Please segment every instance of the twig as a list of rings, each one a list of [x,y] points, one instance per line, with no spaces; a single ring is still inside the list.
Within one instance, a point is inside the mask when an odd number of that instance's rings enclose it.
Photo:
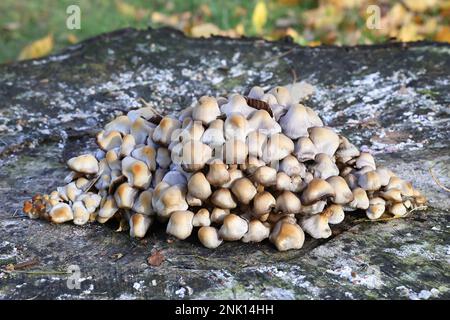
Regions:
[[[435,183],[444,190],[448,192],[450,192],[450,189],[443,185],[434,174],[432,170],[432,169],[436,164],[435,162],[429,169],[430,174]]]
[[[70,272],[62,271],[51,271],[53,270],[45,271],[32,271],[16,270],[12,270],[0,269],[1,272],[8,273],[18,273],[34,275],[59,275],[57,274],[64,275],[71,274]]]
[[[292,68],[291,71],[293,79],[292,84],[295,84],[297,81],[297,76],[296,72],[294,68]]]
[[[13,270],[18,270],[25,269],[32,266],[39,264],[39,260],[38,258],[35,258],[13,265]]]
[[[287,51],[282,53],[278,55],[267,59],[260,62],[261,63],[269,63],[271,62],[282,58],[293,52],[295,48],[292,48],[288,50]]]
[[[141,97],[137,100],[140,102],[146,107],[150,108],[156,115],[162,116],[151,104]]]

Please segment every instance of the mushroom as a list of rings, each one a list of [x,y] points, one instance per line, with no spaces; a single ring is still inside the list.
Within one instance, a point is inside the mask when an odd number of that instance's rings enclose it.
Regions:
[[[128,134],[130,132],[131,122],[130,118],[125,115],[121,115],[123,116],[119,116],[107,124],[105,126],[105,131],[109,132],[113,131],[117,131],[123,134],[124,135]]]
[[[401,190],[394,188],[388,190],[380,192],[380,196],[384,199],[388,201],[395,202],[402,202],[402,195]]]
[[[253,180],[258,183],[264,186],[271,186],[276,184],[277,182],[277,170],[271,167],[267,166],[261,166],[256,170],[252,176]]]
[[[248,147],[248,151],[249,155],[259,158],[262,157],[263,152],[263,148],[268,139],[267,135],[261,132],[257,131],[252,131],[248,134],[246,143]]]
[[[224,135],[226,140],[230,140],[232,139],[244,141],[246,140],[247,135],[251,129],[249,123],[245,117],[245,116],[239,113],[233,113],[227,117],[224,123]]]
[[[212,121],[216,120],[219,115],[220,117],[220,111],[219,107],[215,98],[206,96],[204,96],[199,99],[199,104],[193,108],[192,113],[192,119],[195,121],[201,121],[205,125],[209,125]]]
[[[311,168],[313,171],[315,179],[316,178],[326,179],[332,176],[335,176],[339,175],[339,170],[338,168],[331,158],[331,157],[324,153],[320,153],[316,155],[315,160],[315,164]]]
[[[254,112],[257,110],[247,105],[247,103],[244,97],[240,95],[234,94],[236,95],[232,95],[229,99],[228,102],[220,106],[221,113],[225,114],[227,117],[234,113],[239,113],[247,117]]]
[[[234,214],[229,214],[224,218],[223,223],[219,231],[219,236],[223,239],[227,241],[235,241],[239,240],[247,233],[248,229],[248,222],[244,219]]]
[[[246,160],[248,153],[248,148],[245,142],[237,139],[233,139],[226,141],[223,148],[223,157],[224,163],[229,164],[244,164]]]
[[[356,160],[355,167],[359,169],[364,168],[362,167],[368,166],[374,170],[376,170],[375,160],[371,154],[367,152],[361,152],[358,158],[356,158]]]
[[[328,210],[331,214],[329,215],[328,222],[330,224],[338,224],[342,222],[344,220],[345,216],[344,211],[342,206],[338,204],[332,204],[328,206],[326,210]]]
[[[86,155],[82,155],[69,159],[67,162],[67,164],[70,169],[75,171],[79,173],[88,174],[97,174],[99,167],[97,159],[92,155],[88,154],[84,154]]]
[[[317,149],[317,153],[324,153],[331,157],[333,157],[340,144],[339,137],[331,128],[323,127],[313,127],[308,129],[309,137],[314,144]]]
[[[389,183],[391,177],[395,176],[395,174],[389,169],[385,167],[380,167],[380,166],[374,171],[376,171],[380,178],[380,182],[382,187],[387,186]]]
[[[193,227],[193,223],[194,213],[190,211],[182,210],[184,211],[176,211],[171,214],[166,230],[167,233],[174,236],[179,239],[182,240],[186,239],[192,233]]]
[[[379,197],[375,197],[369,200],[369,207],[366,211],[366,214],[368,218],[372,220],[377,219],[381,217],[385,210],[385,204],[386,206],[385,200]]]
[[[314,178],[308,185],[301,195],[301,200],[302,204],[308,205],[313,203],[317,201],[325,199],[329,197],[336,197],[335,192],[333,187],[326,180]]]
[[[229,176],[229,181],[221,185],[222,188],[230,188],[236,180],[241,178],[245,176],[244,175],[243,172],[236,167],[232,167],[232,165],[230,165],[230,169],[228,170]]]
[[[269,239],[276,247],[280,251],[286,251],[292,249],[300,249],[303,245],[305,236],[303,231],[298,224],[291,223],[281,220],[277,222],[270,235]]]
[[[245,163],[240,165],[240,169],[244,171],[250,175],[253,175],[259,167],[265,166],[265,162],[257,158],[252,156],[248,156]]]
[[[314,203],[309,205],[302,205],[300,214],[301,213],[303,215],[313,215],[319,213],[323,211],[327,203],[326,201],[318,201]]]
[[[252,199],[253,199],[257,192],[257,191],[252,182],[248,178],[242,177],[244,178],[237,179],[232,185],[231,190],[239,202],[245,204],[249,204]]]
[[[233,198],[229,189],[225,188],[220,188],[213,193],[210,199],[211,201],[214,205],[223,209],[231,209],[236,208],[237,205]]]
[[[270,231],[270,227],[259,220],[256,219],[252,220],[248,223],[248,230],[242,238],[243,243],[256,242],[260,242],[269,237]]]
[[[348,205],[352,208],[365,210],[369,208],[369,203],[370,205],[369,199],[365,190],[361,188],[356,188],[352,190],[353,196],[353,200]]]
[[[202,226],[198,231],[198,236],[199,240],[206,248],[213,249],[218,247],[223,241],[219,236],[219,234],[216,228],[208,226]]]
[[[73,218],[74,218],[72,209],[68,204],[64,203],[59,203],[52,207],[49,213],[50,221],[51,221],[58,224],[73,220]]]
[[[147,189],[151,183],[151,179],[152,175],[147,165],[143,162],[139,160],[132,158],[134,157],[126,156],[122,161],[122,174],[127,178],[129,183],[133,186],[142,189]]]
[[[276,202],[276,206],[275,211],[280,212],[287,214],[295,214],[300,213],[301,207],[301,203],[299,198],[293,193],[289,191],[284,191],[277,197]]]
[[[191,177],[188,182],[188,194],[203,201],[205,201],[212,194],[211,187],[208,181],[205,176],[202,172],[198,172],[191,176]]]
[[[381,187],[381,183],[380,178],[377,172],[375,171],[369,171],[359,176],[358,181],[358,185],[365,190],[370,191],[375,191],[380,189]]]
[[[153,124],[140,117],[139,116],[132,124],[130,130],[131,135],[134,137],[136,145],[146,144],[145,143],[149,135],[153,134],[154,128],[157,127]]]
[[[152,200],[153,208],[157,214],[160,219],[164,220],[170,216],[172,212],[177,211],[183,211],[188,209],[188,205],[185,199],[186,193],[183,186],[177,185],[169,186],[162,190],[160,194],[157,193],[157,188],[155,188],[154,193]]]
[[[336,204],[346,204],[350,202],[354,199],[352,191],[351,191],[346,182],[345,179],[339,176],[333,176],[325,180],[333,187],[335,194],[336,195],[330,199]]]
[[[293,153],[297,158],[299,161],[304,162],[309,160],[313,160],[318,152],[317,148],[316,147],[312,141],[307,137],[302,137],[297,140],[295,144],[294,153]]]
[[[75,199],[78,201],[82,201],[86,209],[87,209],[88,213],[92,213],[100,206],[102,198],[99,194],[96,194],[92,192],[88,192],[80,195]]]
[[[308,137],[308,128],[309,128],[315,125],[311,121],[308,113],[306,107],[300,104],[295,104],[290,107],[285,115],[281,117],[279,121],[285,135],[292,139],[297,139],[301,137]]]
[[[289,91],[286,87],[281,86],[277,86],[273,88],[268,92],[271,94],[275,97],[279,105],[288,106],[292,103],[292,98]]]
[[[197,227],[210,226],[211,223],[210,214],[208,210],[204,208],[202,208],[194,215],[192,223],[194,227]]]
[[[129,156],[134,149],[136,145],[136,142],[134,136],[130,134],[128,134],[123,137],[123,139],[122,144],[120,148],[120,152],[119,153],[121,157],[128,156]]]
[[[107,151],[105,157],[107,163],[110,170],[108,171],[117,170],[121,170],[122,168],[121,158],[119,152],[119,148],[115,148]]]
[[[339,135],[340,144],[335,154],[338,161],[342,163],[345,163],[354,158],[359,156],[360,154],[359,150],[351,143],[349,141],[346,137],[342,136]]]
[[[130,227],[130,236],[133,237],[139,238],[143,238],[147,232],[153,221],[153,217],[139,213],[134,213],[131,217],[129,221]]]
[[[115,199],[112,195],[108,195],[107,197],[102,200],[101,206],[98,213],[98,218],[99,222],[102,221],[101,223],[105,222],[113,216],[118,210],[119,209],[116,203]]]
[[[122,142],[122,136],[120,132],[116,131],[110,131],[110,132],[102,130],[96,136],[96,140],[97,144],[102,150],[107,151],[121,146]]]
[[[210,184],[217,187],[222,185],[230,181],[230,175],[227,169],[227,165],[225,164],[220,160],[214,160],[213,162],[209,164],[209,170],[206,176],[206,178]]]
[[[256,110],[250,117],[248,121],[249,130],[254,131],[260,132],[267,135],[271,135],[276,133],[280,133],[282,131],[281,127],[270,115],[266,110]]]
[[[172,169],[172,170],[167,172],[164,176],[162,180],[170,185],[175,185],[179,184],[181,185],[185,185],[187,184],[187,180],[185,175],[183,173],[176,169]]]
[[[389,181],[388,185],[384,188],[387,190],[393,189],[397,189],[401,190],[403,196],[412,197],[414,194],[414,190],[411,184],[411,183],[405,181],[395,176],[392,176]]]
[[[388,206],[388,212],[392,214],[397,217],[400,217],[406,215],[407,211],[407,209],[403,203],[401,202],[397,202],[399,203],[393,203]]]
[[[185,120],[188,121],[187,125],[181,130],[176,140],[177,140],[180,142],[186,142],[190,140],[201,140],[205,130],[203,126],[201,121],[195,121],[188,119]],[[172,135],[172,141],[174,141],[175,139]]]
[[[218,119],[211,122],[208,127],[203,134],[201,140],[203,143],[208,145],[213,149],[221,146],[225,143],[224,130],[224,121],[220,119]]]
[[[136,212],[145,215],[151,215],[154,213],[152,205],[153,190],[149,189],[150,190],[145,190],[141,192],[135,201],[132,210]]]
[[[185,171],[190,172],[196,171],[202,169],[205,165],[208,160],[212,157],[212,149],[207,145],[199,141],[195,140],[190,140],[183,145],[182,152],[182,167]]]
[[[180,128],[181,124],[181,122],[177,119],[170,117],[167,116],[162,118],[162,119],[158,125],[155,129],[152,136],[153,141],[162,145],[166,146],[170,143],[172,134],[176,129]]]
[[[329,226],[329,218],[333,213],[329,210],[325,209],[322,213],[303,218],[301,221],[301,226],[303,230],[311,236],[316,239],[324,238],[324,239],[329,237],[333,234]]]
[[[262,87],[258,86],[253,86],[248,94],[248,97],[252,99],[256,99],[260,100],[264,95],[264,89]]]
[[[230,214],[230,210],[229,209],[225,209],[219,208],[215,207],[217,208],[213,208],[213,209],[210,216],[211,222],[218,224],[222,224],[225,217]]]
[[[279,168],[279,170],[285,173],[289,176],[291,177],[295,175],[302,176],[304,176],[306,172],[306,168],[304,164],[299,162],[296,157],[292,155],[287,155],[281,162]]]
[[[252,210],[253,215],[257,218],[259,218],[271,212],[276,206],[276,200],[270,192],[264,191],[256,194],[253,200],[253,212]]]
[[[89,220],[90,214],[81,200],[77,200],[72,204],[73,218],[73,223],[77,225],[82,225],[86,224]]]
[[[271,135],[268,140],[263,149],[262,159],[267,163],[269,163],[280,160],[290,154],[294,151],[294,144],[292,140],[285,135],[280,133],[276,133],[278,134]]]
[[[124,182],[117,188],[114,194],[114,198],[118,207],[121,208],[127,209],[131,209],[133,206],[138,190],[134,188],[133,187],[130,183],[126,182]]]

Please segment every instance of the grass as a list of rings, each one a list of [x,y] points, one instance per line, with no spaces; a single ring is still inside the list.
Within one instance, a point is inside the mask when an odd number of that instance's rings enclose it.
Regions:
[[[53,53],[68,45],[99,34],[126,27],[145,28],[149,26],[174,25],[188,33],[191,27],[208,21],[223,30],[234,30],[239,24],[245,35],[249,36],[256,35],[252,22],[252,13],[257,1],[215,0],[104,0],[0,0],[0,63],[16,60],[24,46],[51,33],[54,38]],[[261,35],[267,38],[272,39],[289,34],[294,35],[295,41],[301,44],[327,43],[346,44],[385,42],[386,37],[375,34],[365,27],[365,21],[361,15],[361,8],[345,11],[343,20],[335,23],[337,24],[331,32],[328,27],[317,30],[308,25],[308,16],[304,14],[324,3],[316,0],[265,0],[268,11],[268,19]],[[81,8],[81,30],[69,30],[66,26],[66,7],[75,4]],[[155,23],[152,19],[154,13],[165,14],[160,22]],[[359,31],[357,40],[351,38],[355,31]],[[439,10],[430,14],[439,15]],[[187,12],[188,16],[180,15]],[[383,0],[384,4],[390,0]]]

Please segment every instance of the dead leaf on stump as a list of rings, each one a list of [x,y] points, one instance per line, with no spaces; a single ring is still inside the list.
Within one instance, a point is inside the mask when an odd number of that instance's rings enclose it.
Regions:
[[[163,255],[161,250],[155,250],[147,259],[148,264],[155,267],[160,266],[165,259],[164,255]]]

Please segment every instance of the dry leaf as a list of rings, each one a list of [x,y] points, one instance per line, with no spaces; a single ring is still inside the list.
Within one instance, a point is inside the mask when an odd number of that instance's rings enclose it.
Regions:
[[[252,24],[254,28],[257,33],[261,33],[267,21],[267,16],[268,14],[266,5],[264,1],[258,1],[258,2],[255,7],[252,16]]]
[[[35,41],[23,48],[19,55],[18,60],[32,59],[42,57],[49,54],[52,50],[54,45],[54,41],[53,36],[54,35],[50,34],[45,37]]]
[[[420,26],[415,23],[412,22],[402,26],[397,36],[398,41],[406,42],[422,40],[423,38],[419,33]]]
[[[403,0],[403,1],[408,8],[413,11],[421,13],[436,6],[439,2],[436,0]]]
[[[68,34],[67,36],[67,40],[70,44],[74,44],[78,42],[79,41],[77,37],[73,34]]]
[[[137,10],[136,9],[134,6],[127,3],[123,1],[116,1],[115,4],[116,4],[116,8],[119,13],[124,16],[129,17],[135,18]]]
[[[300,0],[279,0],[276,2],[282,5],[294,6],[299,4],[300,2]]]
[[[450,27],[448,26],[444,26],[442,27],[441,27],[435,37],[435,40],[441,42],[446,42],[450,43]]]
[[[190,32],[191,36],[196,37],[209,37],[212,35],[217,35],[221,34],[221,30],[215,25],[211,23],[204,23],[192,27]]]
[[[148,264],[152,266],[159,266],[161,265],[165,258],[161,251],[162,250],[155,250],[147,259]]]

